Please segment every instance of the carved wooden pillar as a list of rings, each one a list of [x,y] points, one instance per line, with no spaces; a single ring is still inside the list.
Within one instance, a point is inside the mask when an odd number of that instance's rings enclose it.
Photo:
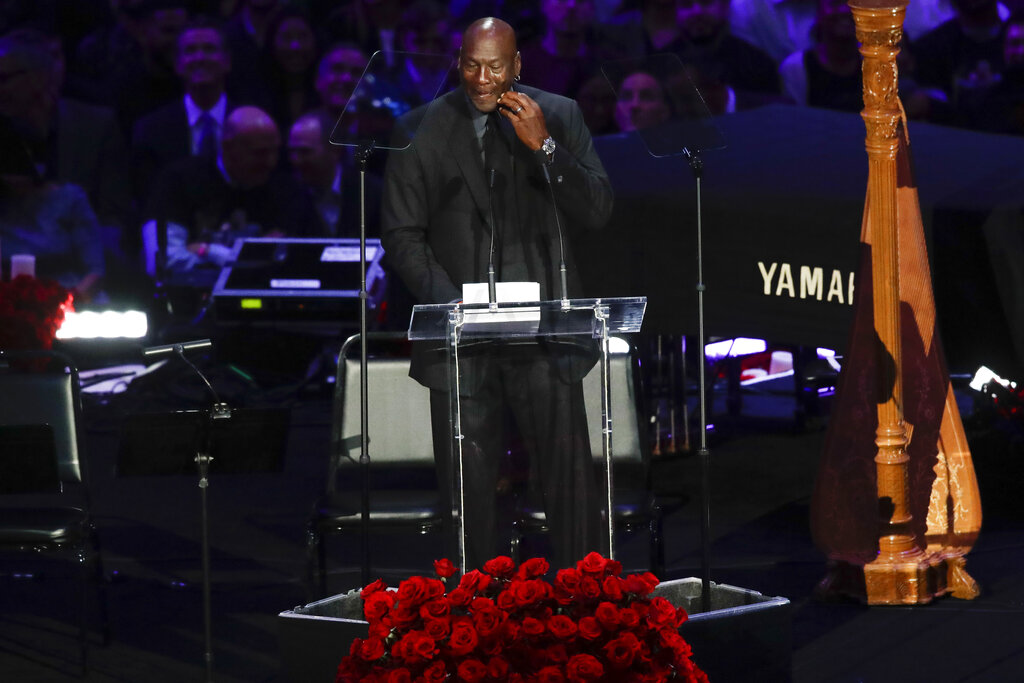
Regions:
[[[909,505],[907,446],[910,438],[903,414],[897,191],[897,153],[899,148],[901,112],[898,97],[896,60],[907,0],[851,0],[863,62],[864,119],[869,167],[866,220],[870,220],[874,326],[880,342],[879,371],[878,426],[875,439],[878,501],[887,518],[880,533],[878,557],[864,568],[868,604],[912,604],[928,602],[935,596],[946,592],[945,562],[935,554],[926,554],[912,532]]]

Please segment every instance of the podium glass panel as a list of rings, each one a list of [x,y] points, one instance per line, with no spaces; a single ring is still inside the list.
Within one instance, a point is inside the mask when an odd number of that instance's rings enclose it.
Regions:
[[[458,565],[464,574],[466,570],[465,492],[463,482],[463,444],[459,356],[460,347],[490,340],[503,340],[545,337],[581,337],[597,340],[600,348],[602,458],[605,484],[604,500],[609,558],[614,558],[612,455],[612,420],[610,403],[608,338],[612,334],[624,334],[640,332],[646,305],[646,297],[600,298],[492,304],[435,304],[414,306],[408,336],[413,341],[444,340],[448,352],[449,374],[449,402],[453,471],[452,519],[458,547]]]

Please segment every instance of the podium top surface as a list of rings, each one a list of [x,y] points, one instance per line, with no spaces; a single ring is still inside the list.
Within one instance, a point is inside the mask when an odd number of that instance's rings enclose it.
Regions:
[[[546,336],[583,335],[600,338],[603,327],[609,335],[640,332],[647,301],[646,297],[620,297],[614,298],[580,299],[527,302],[502,302],[492,309],[489,303],[473,304],[457,303],[414,305],[409,330],[409,340],[434,340],[447,339],[452,329],[456,330],[460,339],[505,338]]]

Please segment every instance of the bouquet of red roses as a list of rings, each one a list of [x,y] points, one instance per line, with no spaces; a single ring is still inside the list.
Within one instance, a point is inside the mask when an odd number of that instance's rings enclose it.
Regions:
[[[597,682],[652,683],[670,680],[707,681],[706,675],[692,661],[690,647],[677,631],[688,615],[663,598],[649,596],[659,581],[652,573],[622,576],[621,564],[591,552],[573,568],[557,570],[553,584],[542,580],[550,565],[542,558],[529,559],[517,567],[509,557],[497,557],[461,577],[457,586],[445,593],[445,582],[457,572],[449,560],[434,561],[437,578],[411,577],[392,591],[380,580],[363,589],[364,613],[369,624],[367,639],[356,638],[338,668],[337,683],[438,683],[445,681],[530,683]]]
[[[51,280],[34,278],[26,275],[20,275],[9,282],[0,282],[0,349],[15,350],[46,350],[51,348],[57,331],[63,322],[67,311],[73,311],[73,295],[59,284]]]

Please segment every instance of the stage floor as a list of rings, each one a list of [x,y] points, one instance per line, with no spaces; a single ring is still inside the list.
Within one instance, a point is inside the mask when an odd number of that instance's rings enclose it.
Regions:
[[[820,603],[810,597],[825,565],[809,536],[808,509],[825,421],[798,430],[792,418],[794,403],[787,379],[744,389],[741,415],[725,416],[720,398],[713,403],[715,430],[710,440],[712,469],[713,580],[790,599],[793,606],[793,680],[798,682],[851,681],[1019,681],[1024,661],[1024,512],[1016,490],[1024,480],[1024,428],[967,412],[965,416],[985,511],[980,541],[968,557],[967,570],[981,585],[981,597],[970,602],[945,597],[928,606],[872,608],[852,603]],[[92,457],[94,505],[104,552],[112,642],[91,647],[90,681],[196,681],[204,679],[198,487],[194,476],[116,477],[114,463],[120,415],[130,404],[124,399],[102,402],[87,400],[89,453]],[[264,403],[290,409],[291,426],[283,472],[268,474],[231,474],[212,478],[209,491],[215,681],[280,681],[277,614],[309,600],[304,583],[304,524],[309,507],[322,486],[330,427],[330,401],[321,391],[279,396],[267,391]],[[7,681],[77,681],[77,578],[61,563],[46,563],[44,576],[31,581],[10,575],[20,565],[7,555],[0,558],[0,679]],[[660,495],[687,500],[668,515],[665,528],[666,580],[700,575],[699,461],[695,455],[679,454],[656,459],[654,480]],[[402,536],[373,542],[375,574],[394,581],[412,573],[429,572],[437,539]],[[332,593],[358,586],[358,537],[331,544]],[[646,538],[623,538],[618,554],[627,566],[640,567],[646,556]]]

